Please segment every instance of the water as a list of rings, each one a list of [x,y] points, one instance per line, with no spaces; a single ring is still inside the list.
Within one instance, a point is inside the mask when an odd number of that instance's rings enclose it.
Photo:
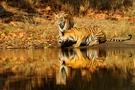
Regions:
[[[0,90],[135,90],[135,48],[109,48],[111,49],[98,48],[68,49],[60,50],[62,49],[57,49],[53,48],[55,49],[24,49],[4,50],[0,50]]]

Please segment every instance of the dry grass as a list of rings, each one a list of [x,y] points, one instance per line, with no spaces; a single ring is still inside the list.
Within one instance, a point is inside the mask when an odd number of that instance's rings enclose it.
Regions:
[[[53,42],[55,45],[57,41],[56,40],[58,30],[54,29],[56,28],[56,26],[52,27],[52,23],[51,25],[50,21],[42,19],[42,18],[35,17],[34,19],[35,21],[31,23],[31,20],[27,19],[24,20],[24,22],[14,21],[9,22],[11,23],[3,23],[1,27],[2,27],[0,31],[0,35],[1,39],[0,38],[1,43],[0,48],[29,48],[27,47],[32,48],[38,47],[41,48],[45,48],[49,46],[52,46]],[[41,22],[38,22],[39,21]]]
[[[48,16],[49,11],[45,11],[48,10],[54,10],[52,9],[56,6],[51,7],[43,8],[36,9],[42,12],[42,14],[32,13],[25,11],[25,9],[20,9],[19,7],[15,7],[11,6],[10,1],[7,3],[3,1],[2,4],[2,5],[7,11],[11,13],[12,14],[4,17],[0,17],[0,28],[0,48],[28,48],[26,47],[34,48],[38,48],[40,47],[45,48],[49,46],[56,46],[57,42],[58,28],[54,22],[54,16],[50,14]],[[92,26],[90,25],[95,25],[100,27],[106,34],[108,38],[120,36],[125,37],[129,34],[135,35],[135,30],[134,32],[135,23],[134,25],[135,20],[134,15],[135,11],[130,9],[130,12],[126,12],[126,15],[124,15],[120,13],[112,13],[104,12],[96,13],[95,10],[91,9],[89,9],[89,13],[84,17],[80,17],[82,18],[75,16],[74,19],[75,23],[75,27],[83,27],[81,28]],[[73,6],[71,8],[70,5],[65,2],[64,6],[62,6],[67,8],[67,11],[70,7],[70,10],[74,11]],[[84,6],[82,4],[81,6],[81,10],[78,12],[83,13],[84,13],[85,10]],[[49,0],[47,4],[47,7],[49,4],[53,4],[54,3],[49,3],[50,2]],[[86,3],[89,4],[85,6],[87,8],[88,8],[90,3]],[[56,2],[60,4],[58,1],[60,0],[56,0]],[[132,16],[128,14],[132,12]],[[59,6],[60,5],[56,5],[58,9]],[[51,0],[51,1],[52,2],[54,0]],[[63,9],[64,11],[64,8],[60,8]]]
[[[106,34],[108,38],[110,38],[120,36],[128,36],[126,35],[131,34],[135,35],[135,31],[132,29],[134,29],[134,25],[133,25],[127,20],[117,20],[119,21],[115,20],[117,21],[113,20],[99,19],[94,19],[90,17],[85,17],[79,18],[75,17],[74,20],[75,18],[75,26],[78,27],[82,27],[80,28],[87,27],[88,27],[92,25],[100,27]]]
[[[36,45],[37,49],[39,47],[45,48],[49,46],[52,46],[52,43],[55,43],[56,45],[57,41],[56,42],[57,32],[58,32],[55,28],[57,27],[54,24],[54,22],[49,20],[43,16],[36,14],[32,14],[32,15],[27,12],[24,11],[6,4],[7,3],[2,3],[3,7],[9,12],[12,12],[12,15],[6,16],[1,17],[0,24],[1,25],[0,32],[0,48],[26,48],[28,47],[35,48]],[[51,26],[54,25],[53,27]]]

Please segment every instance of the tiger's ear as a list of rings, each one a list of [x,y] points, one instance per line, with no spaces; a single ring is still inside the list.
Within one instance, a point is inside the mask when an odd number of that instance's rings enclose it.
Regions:
[[[58,16],[55,12],[54,14],[55,18],[58,17]]]
[[[67,17],[68,17],[69,14],[64,14],[65,19]]]
[[[54,16],[54,23],[55,23],[58,17],[58,15],[55,11],[53,14]]]

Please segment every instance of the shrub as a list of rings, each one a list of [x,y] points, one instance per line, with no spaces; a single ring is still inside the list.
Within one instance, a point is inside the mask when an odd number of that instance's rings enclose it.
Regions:
[[[20,6],[26,9],[32,8],[36,6],[40,7],[42,3],[43,4],[45,5],[43,6],[47,5],[45,6],[50,6],[53,11],[68,11],[70,13],[78,15],[78,13],[83,14],[85,14],[86,13],[88,9],[93,8],[91,9],[102,10],[111,10],[111,11],[113,10],[114,11],[118,9],[124,9],[128,7],[133,5],[134,0],[5,0],[8,1],[13,1],[18,3],[19,5],[17,6]]]
[[[93,8],[91,9],[102,10],[112,10],[114,11],[118,9],[125,9],[125,8],[133,5],[133,1],[135,0],[50,0],[47,2],[51,4],[50,5],[53,9],[54,10],[62,10],[62,9],[67,11],[67,10],[72,13],[77,15],[78,13],[83,14],[85,14],[86,13],[88,9]],[[41,0],[45,2],[46,1],[48,0]]]

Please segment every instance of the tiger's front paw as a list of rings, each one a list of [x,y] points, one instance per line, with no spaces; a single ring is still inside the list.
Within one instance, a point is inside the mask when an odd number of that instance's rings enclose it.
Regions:
[[[78,46],[79,48],[79,45],[73,44],[73,47],[77,48]]]
[[[58,42],[60,45],[63,41],[62,40],[58,40]]]

